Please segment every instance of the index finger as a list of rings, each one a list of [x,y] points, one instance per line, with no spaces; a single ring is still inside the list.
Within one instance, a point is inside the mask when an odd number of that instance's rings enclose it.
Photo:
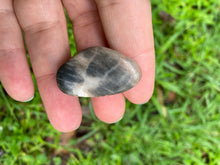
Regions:
[[[40,94],[49,119],[54,128],[62,132],[68,132],[73,130],[79,127],[81,121],[82,115],[81,108],[79,103],[78,98],[66,95],[59,90],[57,86],[56,79],[56,73],[59,67],[64,61],[68,59],[70,54],[69,50],[68,39],[66,28],[65,16],[61,2],[58,0],[49,1],[51,0],[38,1],[32,0],[27,1],[25,0],[16,0],[14,3],[15,12],[22,29],[23,29],[26,42],[29,53],[32,66],[35,76]]]
[[[154,87],[155,68],[155,64],[154,43],[152,26],[151,13],[151,6],[149,0],[124,1],[108,0],[95,0],[99,11],[104,30],[109,46],[114,49],[130,57],[138,63],[142,71],[142,77],[139,83],[135,87],[124,93],[124,94],[131,102],[139,104],[148,101],[152,95]]]

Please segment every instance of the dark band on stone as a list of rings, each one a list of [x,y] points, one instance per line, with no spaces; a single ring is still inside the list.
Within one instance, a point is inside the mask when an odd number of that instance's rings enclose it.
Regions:
[[[72,65],[67,63],[65,65],[61,66],[62,67],[58,70],[57,75],[57,79],[65,80],[70,82],[79,83],[83,83],[84,81],[83,77],[79,74],[80,73],[76,71],[78,70]]]
[[[97,77],[103,77],[107,71],[108,72],[112,68],[117,65],[119,61],[116,59],[115,59],[106,53],[104,52],[99,52],[94,58],[94,59],[89,65],[86,71],[86,72],[88,76]]]

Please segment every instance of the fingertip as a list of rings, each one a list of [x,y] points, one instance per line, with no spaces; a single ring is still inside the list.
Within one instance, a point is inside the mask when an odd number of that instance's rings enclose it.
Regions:
[[[26,80],[22,79],[19,81],[9,81],[11,80],[6,81],[2,81],[2,85],[3,85],[5,90],[10,97],[17,101],[23,102],[27,102],[33,99],[34,97],[34,86],[32,80],[24,79]]]
[[[66,133],[71,132],[76,130],[80,127],[81,121],[81,119],[77,121],[75,120],[68,120],[68,119],[67,117],[64,121],[60,120],[58,123],[57,120],[53,121],[54,120],[49,120],[54,129],[55,129],[60,132]]]
[[[123,93],[126,98],[131,102],[135,104],[144,104],[148,102],[151,98],[153,94],[154,88],[154,83],[151,83],[150,85],[145,88],[146,89],[140,88],[143,90],[139,90],[140,86],[143,86],[138,84],[136,84],[138,85],[128,91]]]
[[[1,61],[0,68],[0,78],[1,82],[9,96],[13,98],[14,100],[23,102],[29,100],[34,96],[34,85],[32,80],[31,73],[29,67],[28,62],[25,55],[25,50],[22,48],[18,48],[16,49],[12,49],[0,51],[0,63]]]
[[[66,133],[69,132],[73,131],[79,128],[81,123],[82,117],[81,109],[80,108],[80,104],[79,104],[77,99],[74,98],[74,100],[71,96],[67,96],[63,98],[63,99],[60,104],[57,100],[56,104],[54,101],[51,100],[51,103],[53,102],[55,104],[53,105],[49,105],[50,103],[46,103],[46,105],[44,104],[48,117],[49,120],[51,124],[57,131]],[[44,102],[50,101],[48,100],[44,100]],[[62,104],[65,103],[65,105]]]
[[[27,102],[31,101],[34,97],[34,96],[33,96],[28,99],[20,102]]]
[[[148,52],[140,55],[134,58],[134,59],[140,67],[142,72],[142,76],[141,79],[136,86],[129,90],[123,93],[126,98],[131,102],[135,104],[142,104],[148,102],[152,96],[154,91],[155,70],[155,60],[154,51],[150,52]]]
[[[80,126],[82,118],[82,113],[79,101],[77,97],[70,96],[65,94],[61,92],[57,86],[57,84],[54,76],[52,74],[52,76],[42,79],[37,79],[39,91],[49,120],[52,126],[57,130],[61,132],[70,132],[77,129]]]
[[[123,119],[123,116],[122,116],[116,120],[112,122],[106,122],[104,123],[113,124],[117,123]]]
[[[123,117],[125,110],[125,100],[122,94],[118,94],[114,95],[101,97],[92,98],[92,104],[94,108],[94,111],[98,119],[106,123],[114,123],[118,121]]]

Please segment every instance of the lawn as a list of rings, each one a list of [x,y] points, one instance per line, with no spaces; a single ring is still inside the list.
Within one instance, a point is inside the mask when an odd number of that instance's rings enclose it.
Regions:
[[[118,123],[109,125],[101,122],[95,116],[89,99],[80,99],[84,113],[82,125],[77,131],[67,134],[62,134],[53,129],[48,120],[41,102],[41,99],[36,87],[35,97],[31,102],[25,103],[17,102],[8,97],[0,83],[0,164],[8,165],[21,164],[48,164],[59,165],[63,164],[72,165],[125,165],[180,165],[184,164],[189,165],[220,165],[220,0],[211,0],[207,1],[203,0],[154,0],[152,3],[152,12],[155,43],[156,59],[156,73],[155,88],[153,96],[148,103],[141,105],[135,105],[126,101],[126,112],[123,119]],[[75,51],[74,38],[71,32],[71,25],[68,21],[68,29],[70,40],[71,50],[74,55]]]

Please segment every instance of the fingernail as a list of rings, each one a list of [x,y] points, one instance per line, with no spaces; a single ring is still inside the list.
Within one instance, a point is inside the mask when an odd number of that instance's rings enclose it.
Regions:
[[[149,100],[143,103],[137,104],[138,105],[143,105],[149,102]]]
[[[123,116],[122,117],[118,119],[118,120],[113,123],[115,123],[120,122],[118,121],[122,120]]]
[[[29,99],[21,102],[27,102],[31,101],[34,97],[33,95],[30,99]]]

